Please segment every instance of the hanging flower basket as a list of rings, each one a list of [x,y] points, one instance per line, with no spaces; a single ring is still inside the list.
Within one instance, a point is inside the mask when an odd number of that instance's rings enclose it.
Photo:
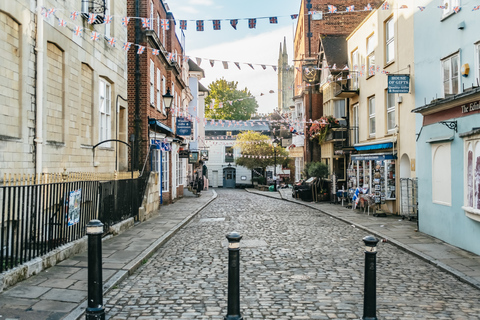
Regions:
[[[325,140],[329,131],[330,131],[332,127],[335,127],[339,125],[339,122],[332,116],[324,116],[319,119],[315,121],[311,125],[308,131],[310,140],[318,140],[319,144],[323,143]]]

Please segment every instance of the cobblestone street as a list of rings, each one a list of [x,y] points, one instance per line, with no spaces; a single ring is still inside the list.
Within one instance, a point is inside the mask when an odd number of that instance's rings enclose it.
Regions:
[[[238,231],[243,237],[240,243],[241,271],[241,308],[244,319],[360,319],[363,312],[363,287],[364,247],[362,239],[367,233],[312,209],[285,201],[260,196],[240,190],[228,190],[218,189],[218,198],[197,215],[194,219],[168,242],[136,272],[108,293],[104,298],[108,319],[222,319],[226,315],[227,277],[227,260],[228,256],[226,234],[232,231]],[[387,243],[378,244],[377,263],[377,315],[379,319],[478,319],[480,308],[478,303],[479,291],[431,265]]]

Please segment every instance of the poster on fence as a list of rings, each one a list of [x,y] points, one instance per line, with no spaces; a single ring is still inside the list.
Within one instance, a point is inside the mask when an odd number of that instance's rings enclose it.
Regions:
[[[80,213],[81,193],[81,189],[77,189],[79,190],[72,191],[69,193],[68,212],[67,220],[68,222],[68,226],[71,226],[79,222]]]

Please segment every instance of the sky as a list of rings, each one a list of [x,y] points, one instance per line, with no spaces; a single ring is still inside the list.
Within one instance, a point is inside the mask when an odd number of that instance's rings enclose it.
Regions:
[[[179,20],[204,20],[204,32],[196,31],[196,21],[187,21],[187,30],[185,30],[185,53],[196,63],[196,57],[203,58],[200,66],[205,72],[205,79],[201,80],[206,88],[212,82],[223,77],[229,81],[238,81],[238,89],[247,88],[256,99],[259,105],[258,113],[269,113],[278,107],[278,83],[277,72],[269,66],[264,71],[260,64],[268,65],[277,65],[280,45],[286,36],[289,59],[293,60],[293,41],[297,20],[292,20],[290,15],[299,13],[301,0],[172,0],[166,1],[177,22],[177,35],[181,32],[179,25]],[[248,29],[248,18],[257,18],[257,24],[255,29]],[[221,30],[213,30],[213,24],[212,19],[221,19]],[[230,26],[230,19],[239,19],[236,31]],[[277,17],[278,24],[270,24],[268,17]],[[216,62],[213,68],[210,64],[209,59],[221,60]],[[228,69],[224,69],[221,61],[228,61]],[[232,62],[240,62],[241,71]],[[254,64],[254,71],[244,62]],[[273,94],[268,92],[274,90]],[[267,19],[258,19],[263,17]]]

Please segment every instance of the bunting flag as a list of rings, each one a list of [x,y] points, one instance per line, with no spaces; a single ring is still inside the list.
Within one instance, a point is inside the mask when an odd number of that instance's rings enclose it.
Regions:
[[[420,10],[421,11],[425,10],[425,6],[418,6],[418,7]]]
[[[197,31],[204,31],[204,21],[202,20],[197,20],[196,23],[196,27]]]
[[[180,20],[180,29],[183,30],[187,30],[187,20]]]
[[[216,30],[221,30],[221,24],[220,20],[213,20],[213,29]]]
[[[129,51],[132,43],[128,42],[125,42],[123,46],[123,50],[128,51]]]
[[[91,36],[91,40],[93,41],[97,41],[99,38],[99,33],[98,33],[94,31],[95,32],[92,32]]]
[[[437,6],[437,8],[441,9],[445,9],[447,7],[445,6]]]
[[[228,62],[226,61],[222,61],[222,63],[224,67],[224,69],[228,69]]]
[[[74,11],[72,13],[71,11],[70,19],[72,20],[76,20],[77,16],[78,16],[78,12]]]
[[[142,27],[147,29],[151,29],[151,23],[149,18],[141,18]]]
[[[471,10],[474,11],[480,10],[480,5],[476,5],[478,6],[473,6],[475,7]]]
[[[139,45],[138,47],[137,54],[143,54],[144,50],[145,50],[145,46],[141,46]]]
[[[249,62],[248,66],[249,66],[254,70],[253,64],[250,64]]]
[[[372,11],[372,7],[371,4],[367,4],[367,5],[364,9],[364,11]]]
[[[200,66],[201,65],[202,59],[197,57],[196,60],[198,66]]]
[[[110,15],[105,15],[104,22],[104,24],[111,24],[112,20],[112,16]]]
[[[248,25],[250,29],[256,28],[256,19],[254,18],[252,19],[248,19]]]
[[[398,8],[401,9],[408,9],[408,6],[406,5],[402,5]]]
[[[350,5],[352,6],[347,6],[346,8],[346,12],[353,12],[354,10],[354,5]]]
[[[109,44],[113,47],[115,47],[116,41],[116,39],[114,38],[110,38],[108,41]]]
[[[234,62],[234,63],[238,68],[240,71],[241,69],[239,62]]]
[[[190,59],[189,56],[185,56],[184,55],[183,60],[185,63]]]
[[[230,23],[232,27],[236,30],[237,30],[238,19],[233,19],[229,21],[231,22]]]
[[[337,68],[336,64],[335,63],[332,67],[333,70],[336,70]]]
[[[348,71],[349,70],[348,66],[346,66],[342,69]]]
[[[156,55],[155,56],[159,55],[160,50],[158,49],[152,49],[152,55]]]
[[[95,22],[97,15],[98,14],[89,13],[88,23],[91,24],[93,24]]]
[[[331,13],[337,13],[337,7],[332,5],[328,5],[328,12]]]
[[[457,6],[456,5],[453,9],[454,12],[457,13],[461,10],[461,7]]]
[[[272,66],[275,72],[277,71],[277,67],[276,66]]]
[[[387,1],[385,1],[382,5],[382,10],[388,10],[389,9],[389,5]]]
[[[73,31],[76,36],[81,36],[82,34],[82,29],[84,28],[77,26],[76,26],[74,30],[75,31]]]
[[[264,69],[262,70],[266,70],[266,65],[261,65],[261,67]]]
[[[167,19],[161,19],[161,26],[163,30],[169,30],[170,28],[170,21]]]
[[[271,17],[269,18],[270,24],[278,24],[278,20],[277,17]]]
[[[127,27],[128,24],[130,20],[130,17],[123,17],[122,20],[122,26]]]
[[[214,67],[215,60],[209,60],[211,67]]]
[[[292,16],[291,14],[291,19],[294,20],[298,18],[298,14],[293,14]]]
[[[58,25],[62,27],[66,27],[67,23],[65,20],[61,19],[59,19],[59,24]]]

